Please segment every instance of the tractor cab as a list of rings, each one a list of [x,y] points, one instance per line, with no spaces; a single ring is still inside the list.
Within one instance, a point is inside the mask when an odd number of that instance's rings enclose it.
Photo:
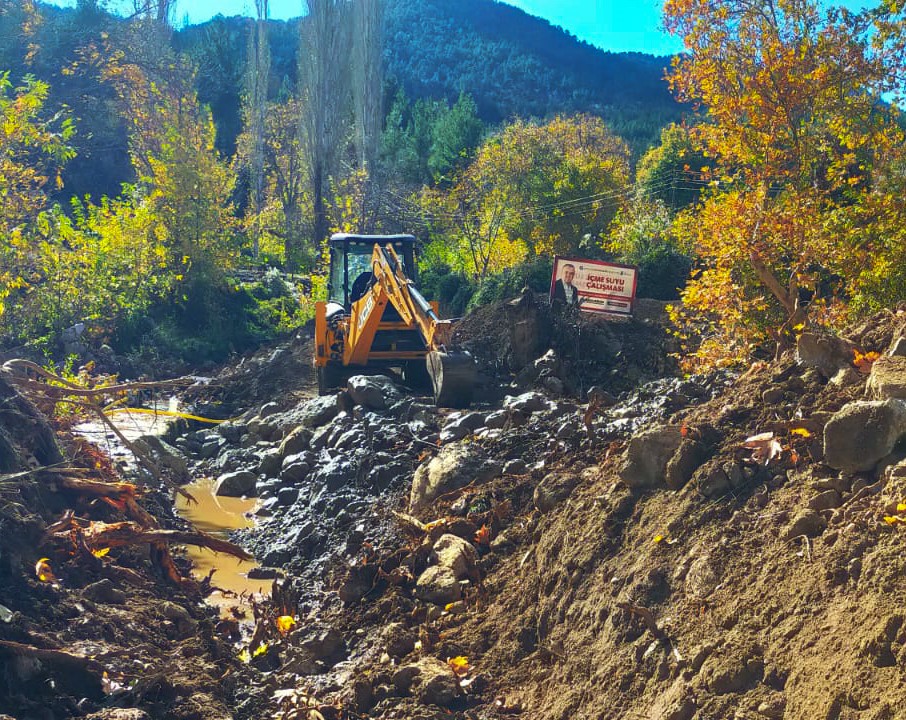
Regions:
[[[329,239],[330,266],[328,288],[328,302],[340,306],[348,313],[353,303],[360,299],[371,285],[373,279],[372,262],[375,244],[379,244],[383,247],[390,243],[404,265],[404,272],[413,282],[417,282],[417,269],[415,261],[415,238],[410,235],[369,236],[350,234],[335,234]]]

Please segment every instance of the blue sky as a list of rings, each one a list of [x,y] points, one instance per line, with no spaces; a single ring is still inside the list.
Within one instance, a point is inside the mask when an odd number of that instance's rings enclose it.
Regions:
[[[661,0],[509,0],[508,3],[562,27],[577,37],[604,49],[615,51],[640,51],[658,54],[674,53],[682,49],[679,41],[661,32]],[[229,16],[237,14],[254,15],[254,0],[177,0],[175,20],[179,27],[187,16],[190,23],[201,22],[218,13]],[[271,18],[284,19],[301,15],[302,0],[270,0]],[[75,0],[49,0],[56,5],[75,6]],[[111,0],[107,5],[116,7],[116,0]]]

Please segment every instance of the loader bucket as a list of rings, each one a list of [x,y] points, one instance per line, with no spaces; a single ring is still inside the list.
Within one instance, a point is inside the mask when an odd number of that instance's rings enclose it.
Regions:
[[[467,408],[471,402],[476,378],[476,364],[474,359],[471,355],[461,352],[452,352],[430,351],[427,356],[427,367],[433,386],[435,403],[438,407],[461,408]]]

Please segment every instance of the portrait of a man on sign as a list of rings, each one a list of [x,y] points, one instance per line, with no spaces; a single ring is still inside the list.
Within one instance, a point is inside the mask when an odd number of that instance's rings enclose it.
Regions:
[[[556,282],[554,288],[552,298],[554,302],[560,301],[567,305],[578,306],[581,302],[578,290],[574,283],[576,274],[576,269],[574,265],[568,263],[562,265],[561,276]]]
[[[635,266],[588,259],[564,258],[557,256],[554,260],[550,294],[552,305],[563,307],[574,307],[585,313],[597,313],[609,316],[630,316],[635,298],[638,270]]]

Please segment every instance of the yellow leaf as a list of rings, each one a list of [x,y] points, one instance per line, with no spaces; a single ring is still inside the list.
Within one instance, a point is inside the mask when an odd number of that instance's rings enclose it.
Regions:
[[[102,548],[91,551],[93,555],[97,558],[102,558],[107,555],[110,551],[109,547],[105,548]]]
[[[56,579],[49,562],[49,558],[42,558],[35,564],[35,572],[40,582],[55,583]]]
[[[251,660],[251,656],[247,648],[245,648],[239,653],[238,658],[243,662],[248,664]]]
[[[795,428],[790,431],[790,435],[797,435],[802,437],[807,438],[811,437],[811,432],[804,428]]]
[[[659,534],[657,535],[656,535],[654,539],[654,543],[660,543],[665,539],[663,535]]]
[[[296,624],[296,620],[292,616],[284,615],[276,618],[276,624],[279,631],[283,634],[287,634]]]
[[[906,512],[906,503],[898,503],[897,507],[896,509],[898,513],[905,512]]]
[[[268,643],[263,642],[252,652],[252,657],[258,657],[262,655],[266,654],[269,648]]]
[[[468,658],[463,655],[447,659],[447,663],[456,675],[466,675],[471,669]]]

